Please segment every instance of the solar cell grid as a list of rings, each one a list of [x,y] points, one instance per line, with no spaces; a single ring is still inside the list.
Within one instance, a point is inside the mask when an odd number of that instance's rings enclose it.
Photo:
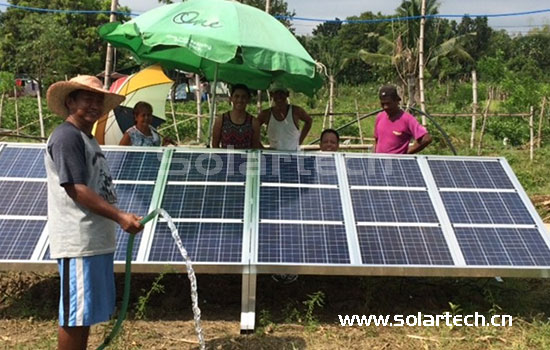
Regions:
[[[34,178],[45,178],[46,176],[44,164],[44,156],[45,152],[43,148],[10,147],[5,147],[0,153],[0,177],[11,177]]]
[[[242,219],[244,212],[244,198],[245,190],[244,186],[228,186],[206,185],[167,185],[165,191],[161,207],[165,209],[173,218],[214,218],[237,219]]]
[[[127,152],[121,151],[104,151],[105,157],[108,163],[111,174],[114,180],[153,181],[157,179],[159,169],[162,158],[162,152],[139,152],[131,151]]]
[[[270,154],[264,153],[261,158],[261,182],[272,183],[312,184],[330,184],[335,185],[338,183],[335,159],[331,156],[314,156],[292,155]]]
[[[289,263],[312,264],[349,264],[350,261],[345,229],[343,225],[313,225],[260,223],[259,227],[258,260],[261,263]]]
[[[154,185],[134,184],[115,184],[115,188],[118,198],[118,202],[117,206],[122,210],[144,216],[148,213],[154,188]],[[124,232],[117,224],[115,260],[118,261],[125,261],[128,238],[129,233]],[[134,237],[134,242],[132,258],[135,260],[141,239],[142,234],[139,234]]]
[[[0,184],[0,193],[2,193],[2,197],[0,199],[0,215],[20,215],[43,216],[47,216],[47,186],[46,182],[33,182],[11,181],[2,181]]]
[[[168,181],[184,181],[188,182],[192,181],[209,182],[244,182],[246,178],[247,158],[247,153],[176,153],[173,154],[170,166],[170,171],[168,177]]]
[[[453,265],[453,260],[440,227],[402,227],[372,226],[358,226],[357,229],[362,260],[363,264],[416,265]]]
[[[452,224],[533,224],[535,223],[528,210],[517,193],[501,192],[486,192],[482,193],[476,192],[441,192],[442,199]]]
[[[177,229],[183,244],[193,262],[225,262],[240,263],[242,252],[242,240],[243,224],[235,223],[175,223]],[[149,261],[184,261],[171,235],[171,232],[165,222],[158,222],[150,253]]]
[[[331,188],[306,188],[272,187],[260,187],[260,219],[299,220],[338,221],[343,221],[343,216],[339,190]]]
[[[387,186],[410,187],[426,187],[425,183],[420,169],[416,159],[378,158],[366,158],[346,157],[346,166],[348,177],[348,181],[351,186]]]
[[[507,174],[499,161],[486,161],[442,160],[429,160],[429,165],[435,180],[438,187],[451,188],[475,188],[498,189],[512,189],[514,187]]]
[[[404,191],[382,190],[351,190],[351,197],[356,221],[361,222],[400,222],[423,223],[436,223],[438,220],[433,205],[427,192],[423,191]]]
[[[550,251],[537,229],[510,228],[479,228],[455,228],[455,232],[461,249],[468,265],[503,265],[526,266],[550,266]]]
[[[29,260],[36,247],[36,245],[46,224],[46,220],[0,220],[0,260]]]

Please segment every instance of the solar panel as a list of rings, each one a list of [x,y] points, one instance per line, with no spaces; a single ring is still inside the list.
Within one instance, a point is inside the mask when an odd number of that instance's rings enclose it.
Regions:
[[[409,187],[426,187],[419,165],[415,159],[381,158],[368,158],[346,157],[346,169],[350,186],[386,186]]]
[[[156,180],[158,173],[162,157],[162,152],[146,151],[139,152],[135,151],[107,150],[104,153],[108,163],[111,174],[114,180],[127,180],[152,181]]]
[[[239,223],[225,223],[195,222],[187,223],[177,222],[176,226],[183,244],[193,262],[241,263],[243,229],[243,224]],[[181,254],[174,242],[167,224],[161,221],[157,226],[153,240],[149,260],[155,262],[179,262],[183,261]]]
[[[0,221],[0,260],[29,260],[33,253],[46,224],[46,220],[13,220],[5,219]]]
[[[46,182],[0,181],[0,193],[2,193],[2,197],[0,199],[0,215],[12,215],[35,216],[43,216],[47,215],[47,187]]]
[[[453,265],[453,260],[442,232],[439,227],[399,227],[377,226],[360,226],[357,228],[363,264],[394,265]]]
[[[477,265],[500,270],[508,266],[510,275],[529,267],[548,268],[550,264],[550,239],[544,235],[541,221],[505,160],[498,158],[474,158],[345,154],[309,154],[266,151],[250,152],[223,150],[142,149],[131,147],[108,147],[104,150],[114,179],[121,209],[143,215],[153,207],[164,207],[174,218],[184,244],[199,265],[228,264],[236,266],[257,265],[258,272],[305,271],[313,273],[349,273],[348,267],[359,268],[357,273],[369,274],[377,267],[398,274],[408,268],[427,267],[414,274],[431,273],[430,267],[458,268]],[[42,146],[4,144],[0,149],[0,190],[4,195],[0,200],[0,261],[33,259],[39,251],[47,259],[47,246],[44,240],[47,198]],[[137,236],[132,257],[136,263],[182,263],[164,220],[153,222],[144,233]],[[128,235],[118,228],[116,260],[124,260]],[[308,268],[294,270],[290,267]]]
[[[464,188],[513,189],[514,187],[503,167],[500,161],[496,160],[492,161],[485,161],[447,160],[430,160],[429,164],[435,180],[438,187]]]
[[[242,152],[230,153],[207,153],[199,152],[195,153],[181,152],[176,152],[171,159],[170,169],[168,177],[168,181],[203,182],[244,182],[246,177],[246,168],[247,154]]]
[[[169,170],[160,205],[170,214],[179,230],[180,237],[191,258],[198,263],[229,263],[242,265],[242,258],[246,207],[245,202],[248,153],[242,151],[226,152],[183,152],[177,151],[172,154]],[[165,222],[159,221],[152,235],[150,248],[146,256],[147,261],[156,262],[181,262],[182,258],[173,240]]]
[[[134,184],[115,184],[115,189],[118,199],[117,205],[121,210],[139,215],[144,216],[148,213],[154,188],[154,185]],[[117,225],[116,240],[116,249],[114,257],[116,261],[124,261],[126,257],[126,252],[129,233],[125,232]],[[142,234],[137,234],[134,239],[132,259],[135,260],[142,236]]]
[[[399,222],[430,223],[439,222],[429,196],[426,191],[406,191],[384,190],[352,190],[351,194],[355,217],[358,222]]]
[[[467,228],[456,228],[455,231],[462,250],[468,265],[498,265],[531,266],[550,266],[550,251],[547,245],[541,236],[539,231],[535,229],[507,228],[474,227]]]
[[[270,262],[281,263],[318,264],[348,264],[350,261],[345,230],[344,225],[294,224],[285,224],[261,223],[259,226],[259,245],[258,260],[261,264]]]
[[[261,182],[266,183],[280,183],[303,184],[338,184],[336,166],[333,156],[311,156],[292,154],[263,153],[261,159],[260,163],[261,171]]]
[[[315,188],[275,187],[260,187],[260,219],[295,220],[307,221],[311,220],[324,221],[343,221],[342,207],[339,190],[336,188]]]
[[[242,219],[244,211],[244,186],[227,186],[205,185],[173,185],[167,184],[161,207],[171,214],[172,218],[209,218]]]
[[[19,147],[9,146],[4,148],[0,154],[0,177],[27,178],[45,178],[46,176],[44,161],[45,150],[41,148]]]
[[[257,262],[267,264],[350,264],[350,258],[346,233],[341,195],[338,186],[339,182],[335,158],[331,155],[319,154],[315,155],[264,153],[261,158],[259,171],[260,175],[259,197]]]
[[[505,192],[441,192],[442,198],[452,223],[493,224],[534,224],[534,221],[518,194]]]

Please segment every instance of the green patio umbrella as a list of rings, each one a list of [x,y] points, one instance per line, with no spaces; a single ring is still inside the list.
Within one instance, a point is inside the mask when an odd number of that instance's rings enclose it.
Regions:
[[[291,89],[311,96],[322,84],[322,79],[316,71],[316,63],[290,31],[272,16],[256,8],[235,1],[221,0],[189,0],[184,2],[161,6],[151,10],[124,24],[114,22],[103,25],[99,31],[101,37],[116,47],[129,49],[137,59],[144,62],[159,63],[164,67],[170,69],[175,68],[204,75],[209,81],[223,81],[231,84],[242,83],[253,89],[267,89],[272,82],[279,81]]]

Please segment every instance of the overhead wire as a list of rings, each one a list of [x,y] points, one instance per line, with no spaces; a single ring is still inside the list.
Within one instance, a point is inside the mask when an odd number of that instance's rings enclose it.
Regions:
[[[418,20],[423,16],[413,16],[395,17],[370,19],[327,19],[303,17],[280,15],[275,15],[275,18],[292,21],[306,21],[324,23],[373,23]],[[38,8],[18,5],[7,3],[0,3],[0,7],[4,7],[36,12],[53,13],[78,14],[109,14],[113,13],[120,15],[135,17],[140,15],[140,13],[116,11],[104,10],[80,10],[58,9]],[[461,18],[466,16],[471,18],[484,17],[490,18],[503,17],[523,16],[546,13],[550,13],[550,8],[546,9],[534,10],[527,11],[506,13],[488,14],[430,14],[424,16],[426,19],[441,18]]]

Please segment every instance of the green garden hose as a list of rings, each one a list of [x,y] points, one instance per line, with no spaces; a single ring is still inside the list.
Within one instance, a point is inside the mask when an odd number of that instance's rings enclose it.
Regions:
[[[113,328],[110,333],[103,342],[96,350],[100,350],[108,346],[118,333],[123,322],[126,316],[129,299],[130,291],[131,269],[131,265],[133,249],[135,234],[130,234],[128,238],[126,254],[125,273],[125,280],[123,298],[121,309],[118,316],[117,320]],[[140,221],[141,224],[144,225],[158,215],[158,209],[155,209]]]

